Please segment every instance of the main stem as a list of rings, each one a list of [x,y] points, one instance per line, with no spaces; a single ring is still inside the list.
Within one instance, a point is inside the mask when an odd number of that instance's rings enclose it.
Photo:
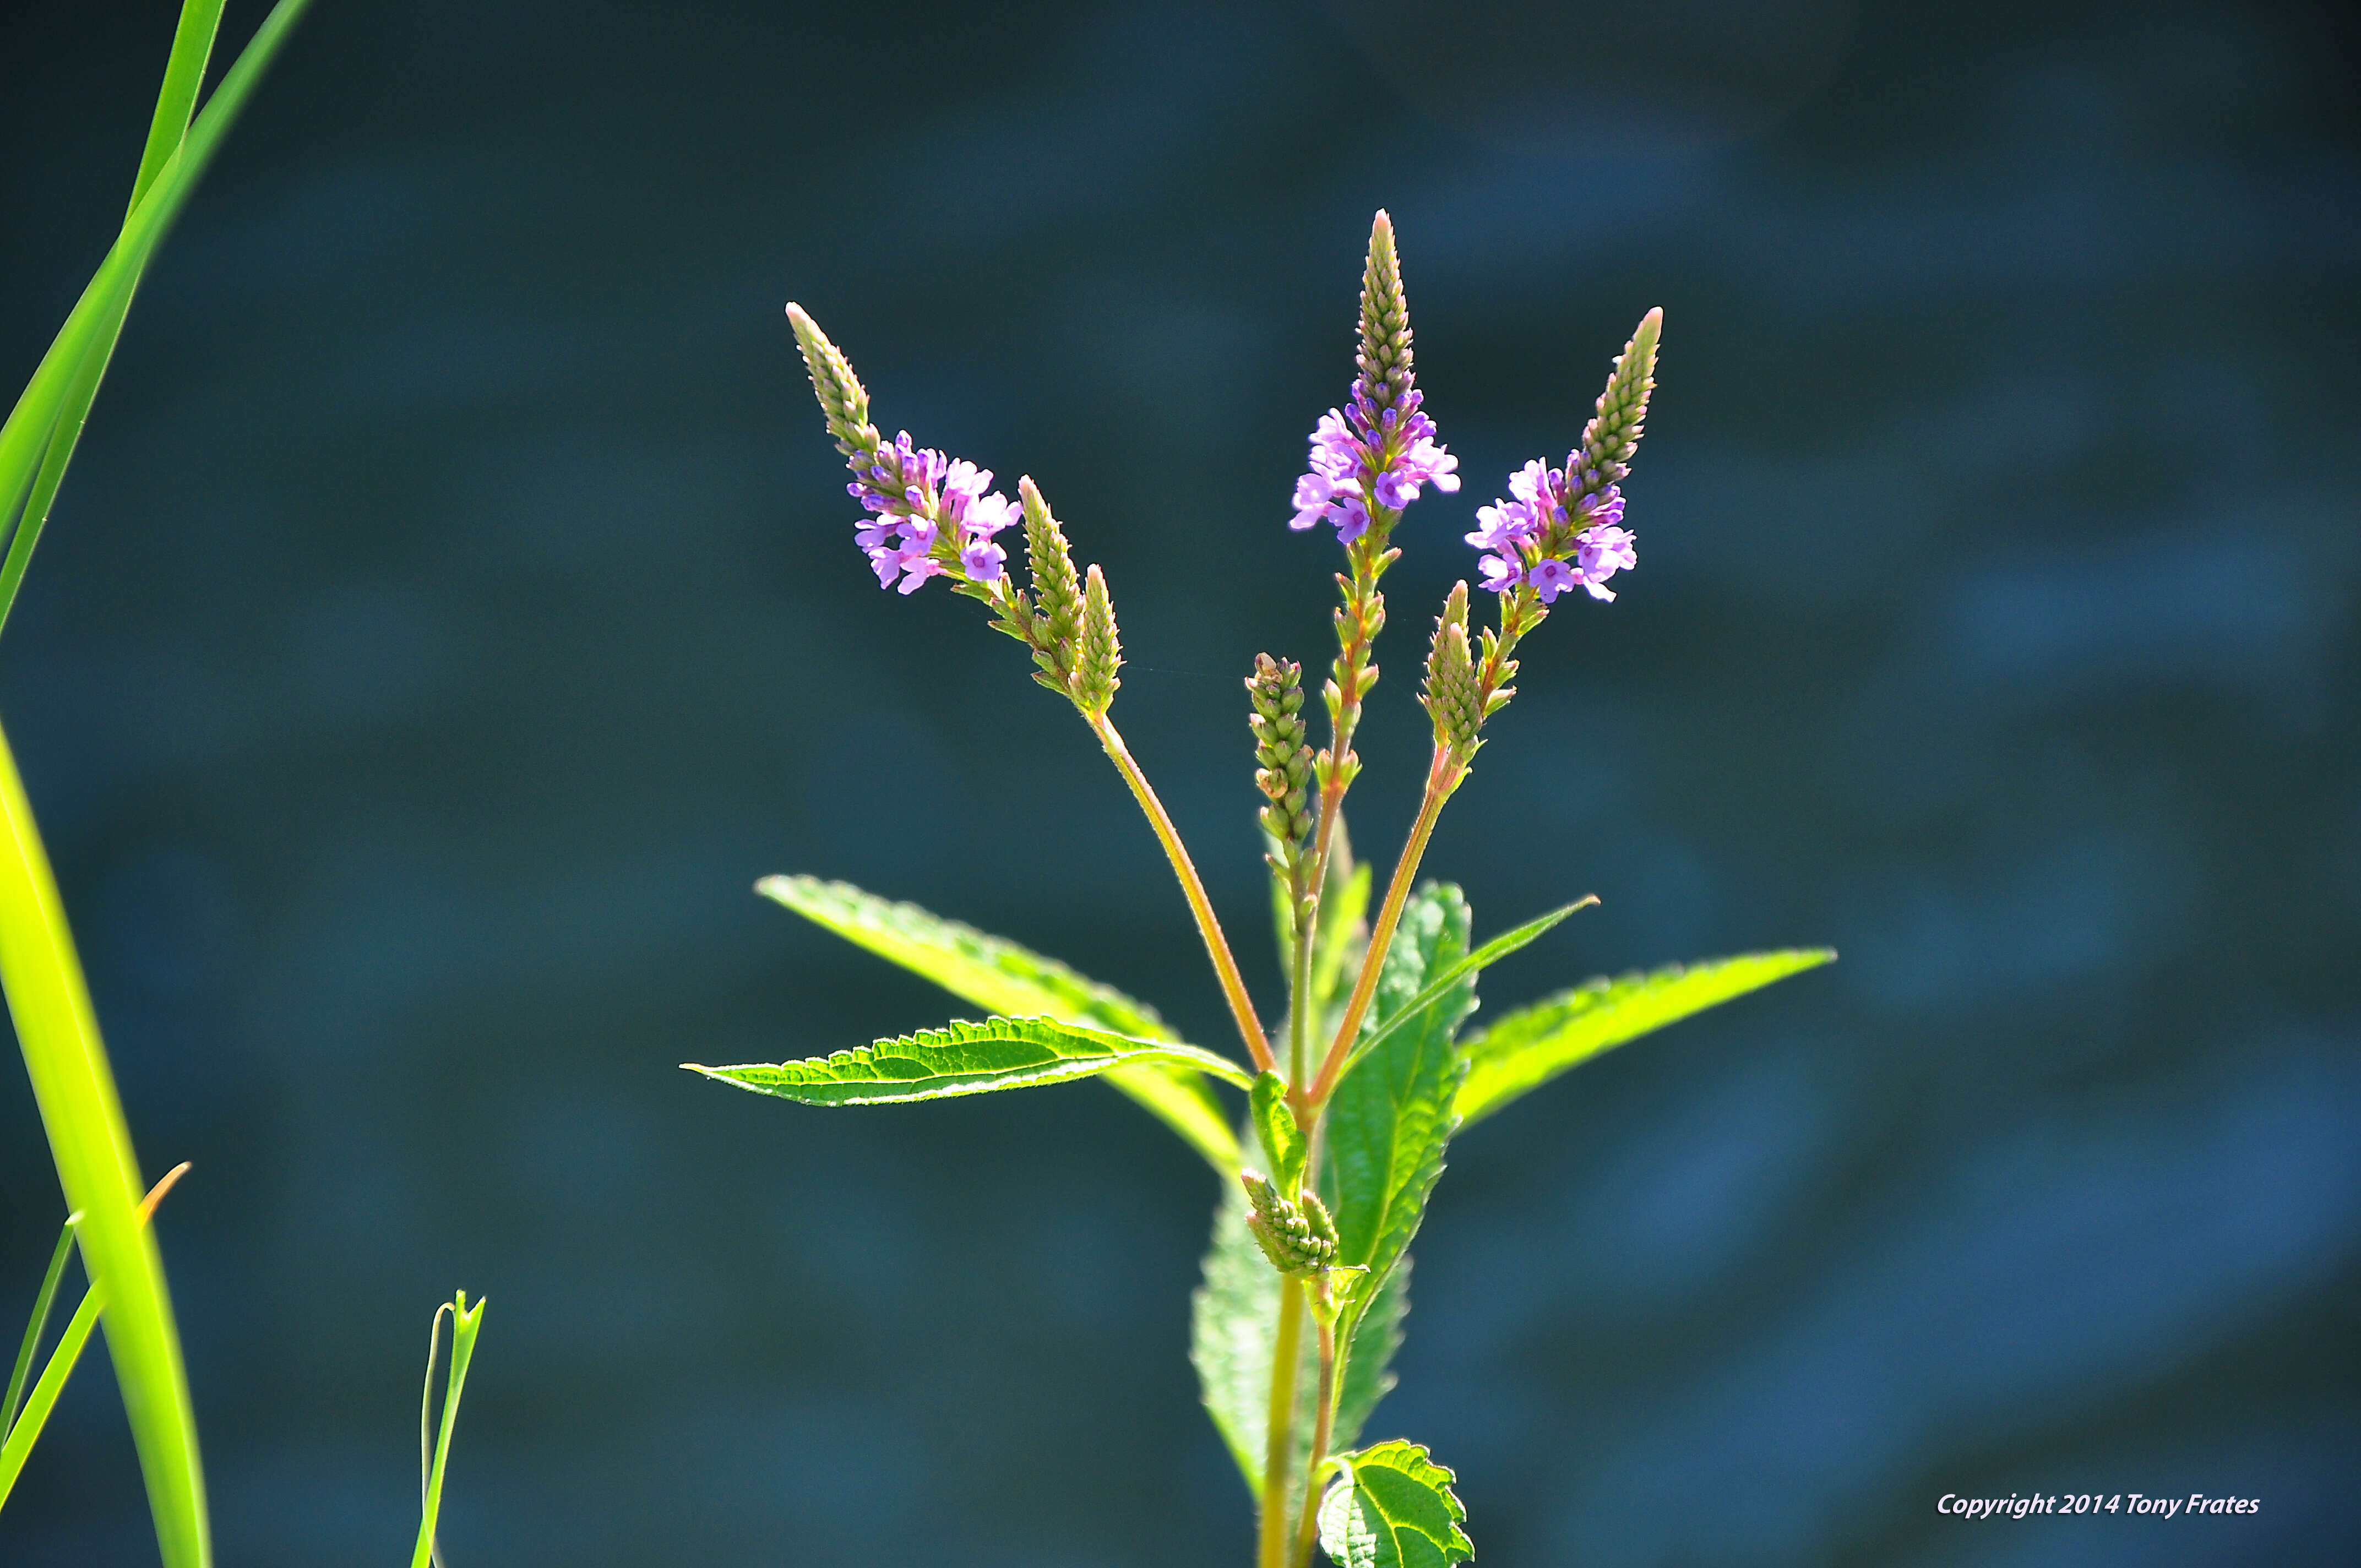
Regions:
[[[1312,1106],[1324,1105],[1369,1004],[1412,883],[1443,806],[1466,772],[1466,764],[1440,745],[1434,754],[1422,806],[1392,877],[1353,992],[1320,1072],[1305,1096]]]
[[[1294,1561],[1297,1568],[1309,1568],[1312,1545],[1317,1536],[1317,1499],[1313,1490],[1332,1438],[1336,1390],[1336,1346],[1333,1321],[1323,1316],[1317,1321],[1319,1364],[1318,1402],[1313,1436],[1306,1468],[1304,1500],[1300,1519]]]
[[[1257,1069],[1275,1072],[1276,1063],[1242,978],[1200,877],[1166,810],[1108,717],[1102,714],[1086,717],[1150,822],[1180,883],[1242,1036]]]
[[[1289,1568],[1287,1525],[1288,1487],[1301,1324],[1305,1310],[1303,1285],[1292,1277],[1282,1275],[1279,1314],[1275,1337],[1262,1494],[1258,1568]]]

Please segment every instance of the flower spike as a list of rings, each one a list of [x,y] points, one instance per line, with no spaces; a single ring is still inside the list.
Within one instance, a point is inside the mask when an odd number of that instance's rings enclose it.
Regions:
[[[1293,529],[1303,531],[1324,520],[1335,526],[1340,542],[1351,545],[1376,526],[1378,540],[1427,484],[1446,494],[1458,490],[1457,459],[1434,439],[1436,427],[1421,411],[1422,396],[1415,387],[1411,332],[1390,218],[1382,209],[1375,216],[1365,269],[1356,376],[1344,411],[1333,408],[1318,421],[1311,439],[1308,470],[1295,484]]]
[[[937,576],[974,587],[989,601],[1000,590],[1006,554],[994,537],[1019,520],[1019,508],[998,491],[987,492],[993,472],[932,449],[917,447],[906,431],[887,445],[868,420],[868,396],[843,355],[800,306],[790,302],[786,310],[826,422],[854,477],[846,488],[870,516],[854,535],[883,587],[897,587],[906,597]]]

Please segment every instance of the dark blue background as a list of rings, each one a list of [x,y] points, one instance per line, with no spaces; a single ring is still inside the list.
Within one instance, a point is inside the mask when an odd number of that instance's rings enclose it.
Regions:
[[[1061,954],[1224,1047],[1226,1019],[1151,839],[1086,733],[965,603],[875,590],[779,307],[799,298],[851,353],[884,424],[1041,484],[1114,585],[1131,660],[1116,714],[1166,794],[1274,1011],[1239,679],[1257,649],[1320,661],[1334,547],[1282,526],[1311,420],[1342,394],[1369,211],[1398,218],[1430,404],[1470,482],[1411,511],[1354,826],[1389,859],[1424,760],[1411,665],[1473,509],[1525,457],[1566,447],[1634,319],[1667,308],[1662,390],[1631,494],[1642,565],[1620,602],[1555,617],[1431,855],[1493,929],[1586,890],[1606,902],[1484,979],[1495,1012],[1600,970],[1824,940],[1844,962],[1588,1067],[1456,1146],[1422,1240],[1401,1387],[1373,1422],[1457,1465],[1484,1562],[1618,1564],[2350,1563],[2361,1254],[2360,100],[2335,10],[2224,5],[1553,8],[375,5],[321,0],[159,260],[0,650],[0,704],[58,863],[145,1161],[197,1165],[162,1217],[225,1564],[397,1563],[415,1525],[409,1430],[429,1310],[456,1284],[491,1298],[445,1515],[453,1563],[1239,1563],[1250,1514],[1184,1362],[1187,1303],[1215,1185],[1192,1155],[1096,1085],[875,1114],[796,1110],[697,1081],[673,1064],[796,1056],[939,1020],[958,1005],[752,896],[762,872],[838,874]],[[0,366],[26,376],[118,223],[171,25],[155,4],[17,7],[0,22]],[[93,1357],[0,1522],[7,1563],[146,1563],[155,1550],[113,1387]],[[0,1319],[28,1300],[60,1208],[29,1093],[0,1073]],[[1937,1498],[2020,1490],[2259,1497],[2253,1519],[1949,1521]]]

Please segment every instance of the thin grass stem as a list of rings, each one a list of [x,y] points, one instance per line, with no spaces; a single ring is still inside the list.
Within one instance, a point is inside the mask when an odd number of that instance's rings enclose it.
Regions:
[[[70,1216],[64,1225],[35,1301],[0,1411],[0,1439],[4,1439],[13,1428],[38,1348],[46,1328],[73,1243],[73,1218]]]
[[[440,1568],[441,1559],[436,1533],[448,1456],[464,1386],[486,1302],[480,1299],[470,1309],[464,1290],[458,1290],[454,1302],[439,1305],[430,1332],[430,1353],[422,1400],[422,1519],[411,1568]],[[442,1408],[439,1431],[428,1461],[426,1442],[434,1361],[438,1350],[442,1316],[446,1311],[453,1313],[453,1332],[446,1389]]]

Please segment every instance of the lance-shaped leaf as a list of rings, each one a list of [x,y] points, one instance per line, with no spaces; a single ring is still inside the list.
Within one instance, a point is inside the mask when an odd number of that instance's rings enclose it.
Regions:
[[[1443,1168],[1444,1147],[1457,1121],[1452,1109],[1466,1068],[1453,1046],[1456,1027],[1476,1006],[1474,971],[1465,965],[1471,916],[1458,887],[1429,883],[1409,901],[1380,976],[1364,1030],[1381,1041],[1337,1087],[1326,1110],[1323,1190],[1339,1230],[1338,1264],[1368,1267],[1372,1291],[1380,1288],[1418,1228],[1427,1199]],[[1358,1308],[1348,1308],[1341,1322],[1345,1332],[1358,1318]],[[1455,977],[1437,989],[1428,980],[1447,975]]]
[[[906,1102],[1070,1081],[1128,1065],[1171,1061],[1220,1075],[1244,1089],[1253,1081],[1233,1063],[1199,1048],[1173,1042],[1140,1040],[1046,1018],[995,1018],[963,1022],[799,1061],[710,1068],[688,1062],[684,1068],[752,1091],[816,1105],[858,1105]]]
[[[1203,1282],[1193,1296],[1191,1357],[1200,1376],[1203,1402],[1255,1497],[1261,1493],[1280,1278],[1246,1230],[1244,1189],[1230,1181],[1216,1216],[1212,1248],[1203,1261]],[[1389,1365],[1402,1338],[1400,1323],[1408,1309],[1409,1260],[1405,1255],[1372,1298],[1364,1300],[1340,1387],[1331,1446],[1343,1447],[1354,1442],[1377,1404],[1396,1383]],[[1306,1332],[1302,1340],[1291,1474],[1303,1473],[1312,1435],[1317,1365],[1316,1337]]]
[[[1340,1460],[1340,1475],[1322,1503],[1318,1518],[1322,1546],[1339,1568],[1444,1568],[1474,1558],[1473,1546],[1462,1529],[1466,1512],[1452,1489],[1455,1473],[1433,1462],[1425,1447],[1391,1440]]]
[[[1833,949],[1776,950],[1714,959],[1612,979],[1599,978],[1503,1017],[1460,1047],[1470,1070],[1458,1093],[1455,1107],[1463,1125],[1473,1123],[1558,1075],[1609,1048],[1791,975],[1835,959]]]
[[[1396,1029],[1410,1027],[1425,1017],[1429,1004],[1457,988],[1460,981],[1532,942],[1572,914],[1598,904],[1596,895],[1589,895],[1543,915],[1492,938],[1472,952],[1465,952],[1465,943],[1450,962],[1427,972],[1423,988],[1406,1003],[1398,1003],[1391,1015],[1375,1004],[1364,1020],[1361,1032],[1339,1072],[1340,1080],[1373,1051],[1384,1046]],[[1380,988],[1392,971],[1393,951],[1389,949],[1387,969],[1380,973]]]
[[[1021,946],[934,915],[915,905],[886,900],[848,884],[797,875],[767,877],[757,884],[758,892],[825,928],[994,1013],[1010,1015],[1044,1015],[1144,1040],[1176,1041],[1177,1037],[1151,1007]],[[1103,1073],[1105,1081],[1160,1118],[1226,1178],[1235,1175],[1239,1164],[1238,1144],[1225,1111],[1198,1069],[1169,1060],[1115,1066]]]

